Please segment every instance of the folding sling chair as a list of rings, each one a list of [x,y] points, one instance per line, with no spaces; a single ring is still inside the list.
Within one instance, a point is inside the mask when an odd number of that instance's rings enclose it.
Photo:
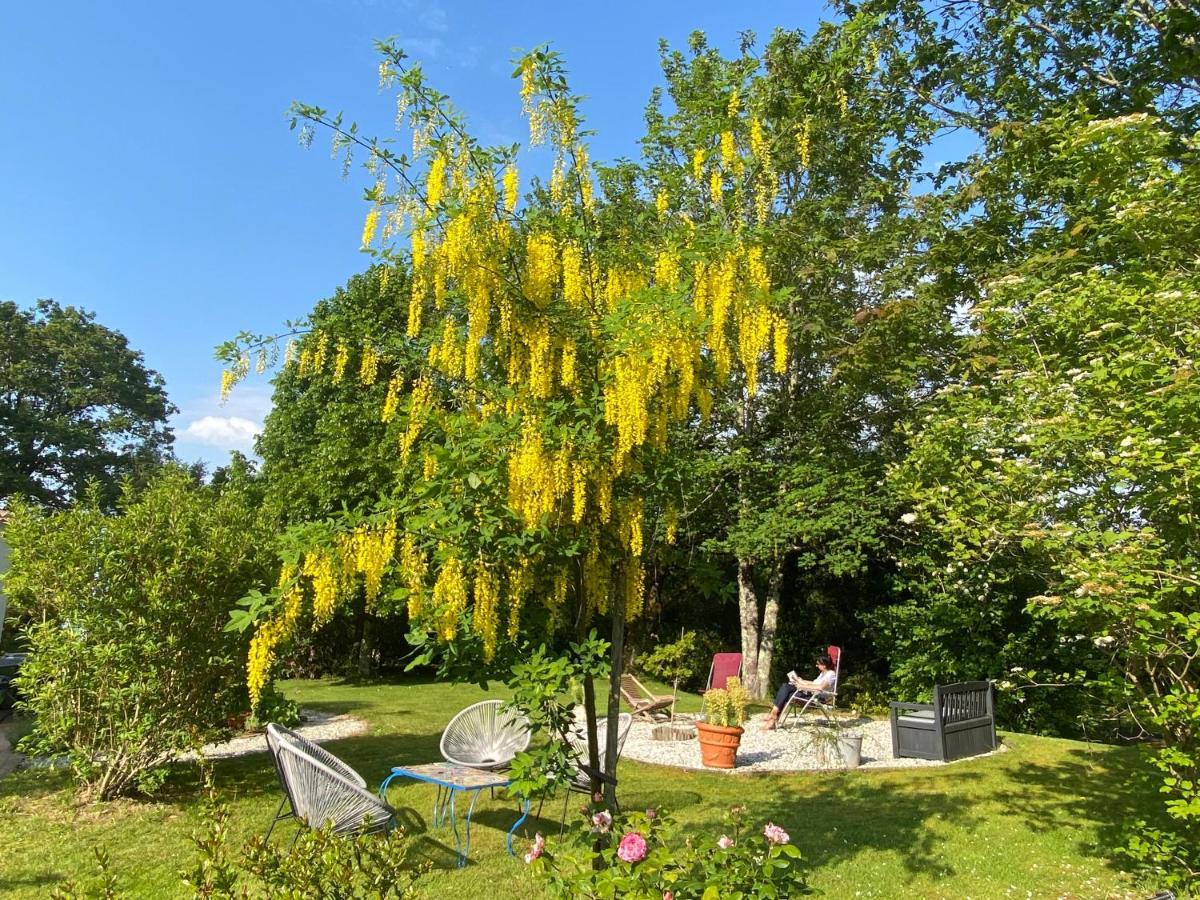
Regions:
[[[800,717],[811,708],[815,706],[827,714],[832,712],[836,705],[837,690],[840,677],[840,665],[842,652],[840,647],[830,645],[826,650],[833,663],[834,681],[833,687],[830,691],[812,692],[805,689],[794,690],[781,711],[778,720],[781,725],[794,705],[799,708],[796,716]]]

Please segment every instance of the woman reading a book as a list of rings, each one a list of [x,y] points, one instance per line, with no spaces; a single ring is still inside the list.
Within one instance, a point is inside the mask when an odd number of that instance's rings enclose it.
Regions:
[[[818,672],[817,678],[810,681],[799,678],[794,671],[789,673],[788,678],[780,687],[777,693],[772,710],[762,729],[766,731],[775,729],[780,713],[791,697],[798,692],[803,700],[820,693],[830,692],[836,689],[836,675],[831,657],[827,654],[820,654],[815,661]]]

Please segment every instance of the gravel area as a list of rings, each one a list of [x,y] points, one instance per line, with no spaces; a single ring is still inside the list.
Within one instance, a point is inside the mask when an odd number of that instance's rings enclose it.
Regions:
[[[302,723],[294,730],[302,736],[316,743],[341,739],[366,733],[368,729],[367,722],[349,715],[334,715],[330,713],[301,709]],[[255,753],[266,753],[267,749],[265,734],[255,733],[236,737],[226,742],[204,746],[200,752],[208,759],[235,757]],[[185,760],[194,758],[196,754],[189,752],[180,757]]]
[[[731,770],[706,769],[710,771],[740,772],[828,770],[842,768],[833,743],[834,730],[818,718],[790,719],[783,728],[767,732],[762,730],[766,715],[758,715],[747,721],[737,757],[737,767]],[[633,722],[622,756],[643,762],[689,769],[702,769],[698,740],[674,741],[654,741],[651,735],[655,723]],[[942,762],[909,758],[892,759],[890,725],[888,720],[840,719],[843,729],[863,736],[862,769],[910,768],[948,765]]]

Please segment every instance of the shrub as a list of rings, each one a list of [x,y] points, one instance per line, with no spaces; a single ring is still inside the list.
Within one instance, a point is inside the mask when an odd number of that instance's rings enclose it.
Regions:
[[[677,642],[661,644],[648,654],[639,658],[638,663],[644,672],[667,683],[676,683],[684,690],[699,690],[705,688],[713,654],[720,651],[726,642],[711,632],[685,631]]]
[[[742,725],[747,719],[747,705],[750,699],[739,678],[727,678],[726,687],[711,689],[704,694],[706,721],[710,724],[725,727],[736,727]]]
[[[197,898],[224,900],[256,898],[287,898],[293,900],[316,897],[326,900],[356,900],[367,897],[388,900],[410,896],[418,876],[430,866],[428,862],[418,867],[408,860],[402,828],[385,835],[337,836],[324,829],[305,830],[287,851],[256,836],[236,854],[229,846],[228,808],[210,798],[202,830],[191,836],[198,852],[194,865],[180,873],[181,884]],[[83,881],[70,881],[53,891],[53,900],[117,900],[134,896],[121,890],[104,848],[96,847],[97,869],[93,878]]]
[[[557,895],[578,898],[622,897],[685,900],[724,897],[767,898],[798,896],[805,891],[805,879],[798,865],[801,856],[784,830],[768,822],[759,834],[743,833],[744,807],[733,807],[727,816],[726,833],[703,840],[690,839],[679,844],[675,824],[669,816],[653,809],[615,817],[597,804],[583,809],[592,824],[590,829],[575,829],[558,851],[549,850],[539,834],[525,859],[536,872],[546,877]]]
[[[183,469],[171,468],[158,475],[142,495],[126,489],[116,515],[105,515],[94,502],[51,514],[18,503],[5,537],[12,545],[12,569],[6,584],[16,603],[40,609],[44,619],[28,627],[25,636],[30,654],[18,680],[25,708],[34,714],[34,729],[22,744],[27,752],[45,755],[65,754],[83,794],[92,800],[154,790],[161,782],[172,754],[220,735],[228,718],[249,708],[244,684],[245,638],[222,630],[230,607],[250,586],[270,578],[272,542],[261,526],[257,508],[232,481],[218,488],[199,485]]]

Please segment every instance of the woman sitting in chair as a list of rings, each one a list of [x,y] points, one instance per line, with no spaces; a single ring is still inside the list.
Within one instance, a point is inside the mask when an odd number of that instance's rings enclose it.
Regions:
[[[772,710],[762,729],[766,731],[775,729],[781,712],[793,694],[799,694],[800,698],[807,699],[815,695],[836,690],[836,675],[831,657],[827,654],[820,654],[815,661],[818,672],[817,677],[811,681],[801,679],[787,680],[782,684],[777,692]]]

